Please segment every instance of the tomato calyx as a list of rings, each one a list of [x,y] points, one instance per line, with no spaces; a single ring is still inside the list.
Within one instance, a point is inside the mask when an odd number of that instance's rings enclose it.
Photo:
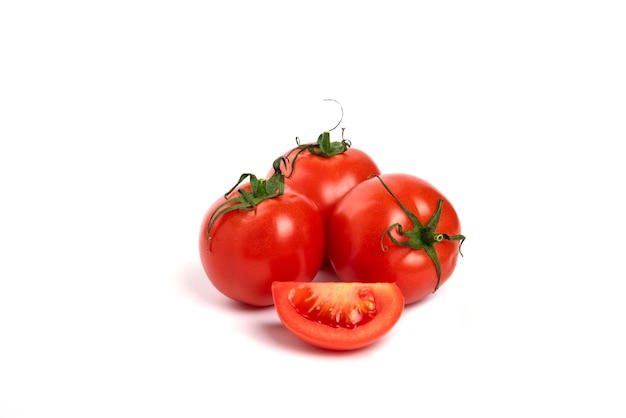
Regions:
[[[343,138],[343,133],[346,128],[342,128],[342,140],[331,142],[330,139],[330,131],[324,131],[318,138],[317,142],[311,143],[301,144],[300,139],[296,137],[297,146],[288,152],[285,157],[284,162],[285,168],[291,157],[291,165],[289,174],[286,176],[289,178],[294,174],[296,162],[299,156],[306,151],[313,155],[325,158],[329,158],[346,152],[351,147],[351,142],[347,139]]]
[[[424,250],[428,256],[433,262],[436,268],[437,276],[437,281],[433,293],[437,291],[440,285],[441,275],[441,266],[434,246],[439,243],[445,241],[460,241],[459,249],[459,253],[462,257],[461,247],[466,237],[462,235],[449,235],[436,230],[441,214],[444,202],[444,199],[439,199],[436,210],[426,224],[422,224],[416,215],[407,208],[393,193],[381,178],[377,175],[375,175],[386,190],[398,204],[402,210],[408,217],[413,225],[412,229],[405,231],[400,223],[395,223],[386,228],[380,239],[380,246],[383,251],[388,251],[388,247],[383,244],[383,240],[386,235],[391,240],[393,244],[410,248],[416,250]],[[399,240],[392,235],[393,230],[407,240]]]
[[[330,131],[325,131],[321,134],[319,136],[316,143],[300,145],[299,148],[303,148],[307,150],[312,154],[319,156],[328,158],[342,153],[346,152],[351,145],[351,142],[343,137],[343,134],[346,128],[342,128],[342,140],[331,142],[330,139]]]
[[[325,131],[319,135],[317,142],[311,143],[301,144],[300,139],[296,137],[297,146],[288,153],[287,157],[291,156],[294,152],[292,163],[291,172],[288,177],[292,175],[294,171],[297,159],[303,152],[307,151],[311,154],[325,158],[329,158],[343,153],[347,151],[351,145],[351,142],[347,139],[343,138],[343,133],[346,129],[342,127],[342,140],[331,142],[330,137],[330,131]]]
[[[274,174],[268,179],[261,179],[250,173],[245,173],[241,175],[238,181],[229,191],[224,194],[225,201],[215,208],[209,219],[206,230],[207,240],[210,243],[212,239],[211,231],[217,220],[226,213],[236,210],[254,211],[257,205],[266,200],[280,196],[284,194],[284,180],[285,176],[280,167],[281,163],[286,163],[286,157],[280,157],[273,162]],[[242,188],[237,189],[238,195],[229,198],[229,195],[247,178],[249,178],[250,190]]]
[[[298,137],[296,140],[298,147],[291,151],[299,150],[294,159],[293,165],[297,157],[303,151],[308,150],[311,154],[327,158],[346,152],[351,145],[350,141],[344,138],[344,134],[345,128],[342,128],[342,140],[333,142],[330,141],[330,132],[338,127],[343,119],[344,113],[343,108],[339,102],[333,99],[323,99],[326,101],[332,101],[338,104],[341,110],[341,118],[333,128],[320,134],[316,143],[305,144],[301,145]]]

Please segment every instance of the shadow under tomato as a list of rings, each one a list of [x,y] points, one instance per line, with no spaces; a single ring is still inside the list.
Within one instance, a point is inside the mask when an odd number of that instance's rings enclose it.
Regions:
[[[338,277],[330,264],[323,264],[315,277],[312,281],[327,282],[337,282],[341,280]]]
[[[324,357],[339,357],[361,355],[375,349],[376,346],[385,342],[381,340],[362,348],[354,350],[331,350],[319,348],[301,340],[290,332],[280,321],[274,312],[274,306],[256,307],[235,301],[223,295],[214,287],[206,276],[204,271],[199,263],[191,263],[180,268],[177,278],[177,284],[183,296],[195,303],[205,306],[216,308],[236,314],[234,318],[239,317],[239,323],[244,325],[242,332],[251,336],[261,343],[288,351]],[[339,281],[331,267],[321,269],[314,281]]]

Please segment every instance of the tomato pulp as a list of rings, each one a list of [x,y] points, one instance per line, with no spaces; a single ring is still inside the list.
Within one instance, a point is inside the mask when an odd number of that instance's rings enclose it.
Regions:
[[[321,348],[333,350],[349,350],[361,348],[371,344],[386,335],[400,318],[404,307],[404,298],[400,289],[394,283],[357,283],[323,282],[300,283],[292,282],[273,282],[272,289],[275,308],[282,323],[296,336],[306,342]]]

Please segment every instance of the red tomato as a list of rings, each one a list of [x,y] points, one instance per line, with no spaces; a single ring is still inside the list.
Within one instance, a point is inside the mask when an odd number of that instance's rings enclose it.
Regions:
[[[334,350],[351,350],[366,346],[378,340],[394,326],[400,317],[404,307],[404,301],[402,293],[396,285],[391,283],[356,283],[322,282],[301,283],[291,282],[273,282],[272,289],[275,308],[282,323],[296,336],[306,342],[322,348]]]
[[[211,217],[217,207],[227,201],[224,197],[217,200],[208,211],[202,223],[199,240],[200,257],[205,271],[212,284],[222,293],[232,299],[255,306],[268,306],[273,303],[271,289],[272,281],[291,281],[302,282],[311,281],[317,274],[323,259],[325,244],[325,235],[322,218],[315,204],[301,194],[286,191],[282,195],[262,201],[253,209],[237,209],[224,214],[215,221],[211,228],[211,239],[206,235]],[[250,187],[248,183],[243,189],[250,191]]]
[[[459,219],[453,206],[435,187],[423,180],[407,174],[386,174],[358,184],[338,202],[329,220],[327,232],[327,252],[332,266],[340,279],[347,282],[392,282],[397,284],[403,293],[407,304],[413,303],[436,291],[452,274],[456,265],[461,243],[466,237],[460,235],[461,229]]]

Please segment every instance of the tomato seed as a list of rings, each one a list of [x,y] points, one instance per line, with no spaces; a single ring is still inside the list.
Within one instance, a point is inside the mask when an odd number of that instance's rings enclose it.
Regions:
[[[355,291],[354,286],[346,285],[344,291],[318,292],[310,286],[302,285],[291,290],[288,297],[289,301],[299,314],[310,320],[336,328],[353,329],[370,321],[376,314],[376,305],[373,293],[369,288],[363,287]]]

